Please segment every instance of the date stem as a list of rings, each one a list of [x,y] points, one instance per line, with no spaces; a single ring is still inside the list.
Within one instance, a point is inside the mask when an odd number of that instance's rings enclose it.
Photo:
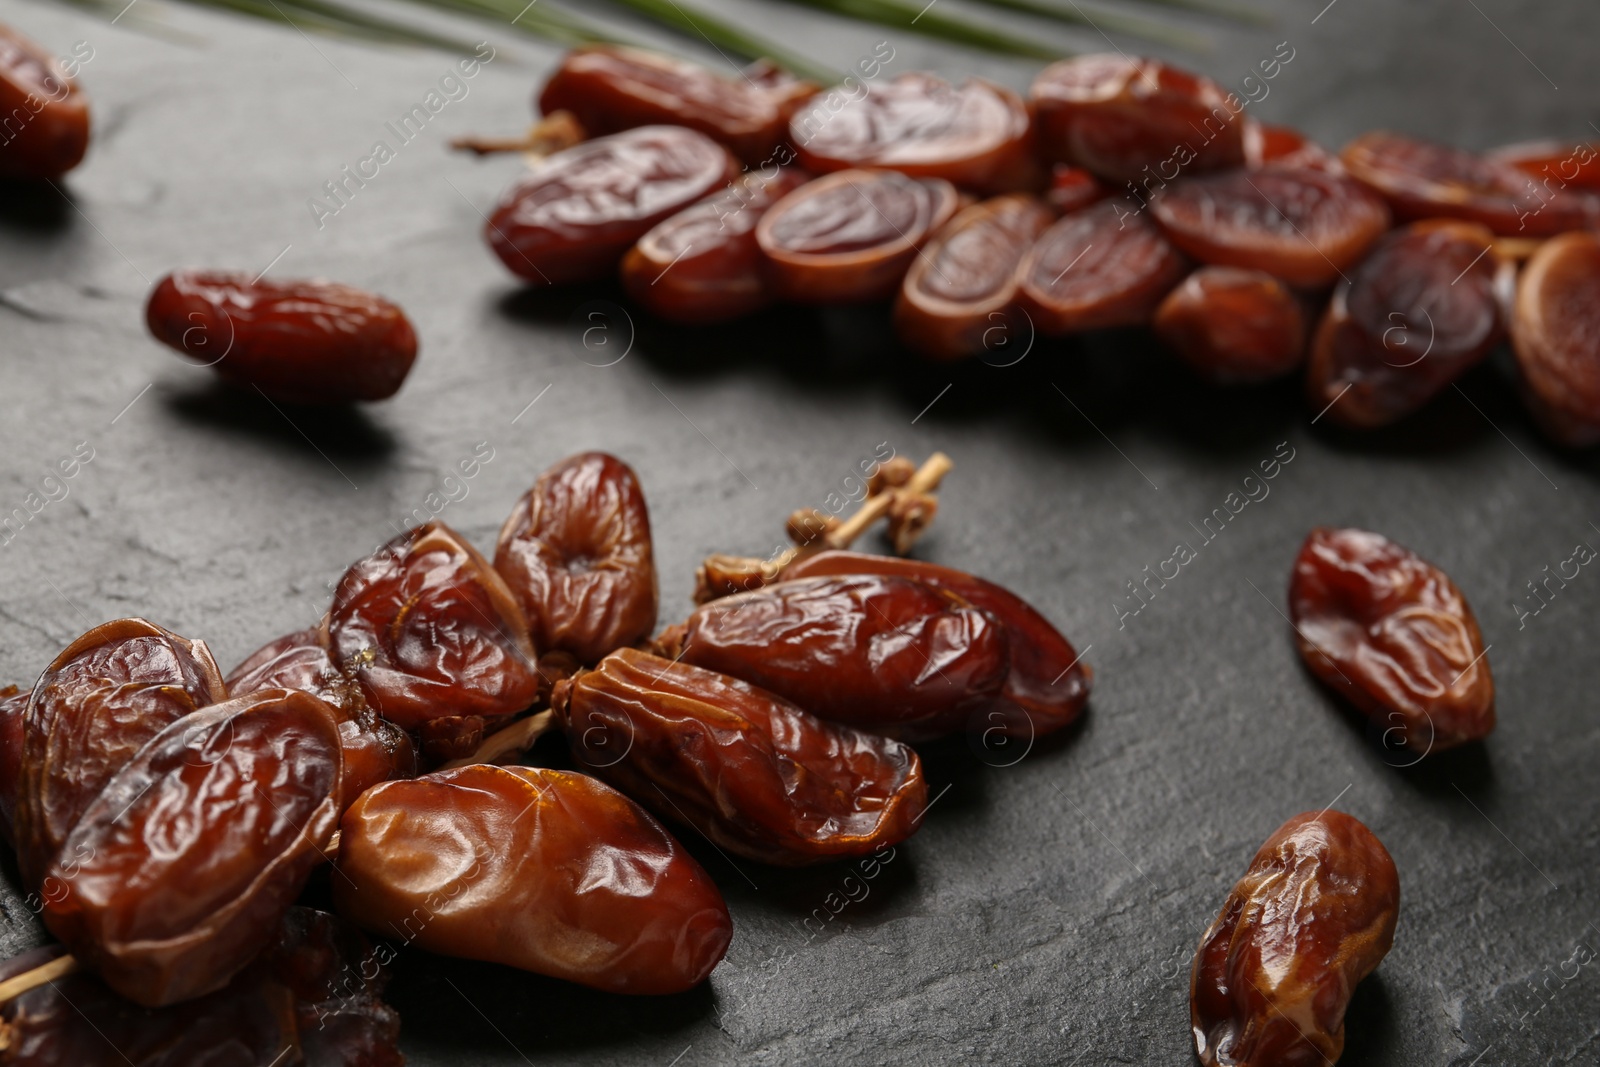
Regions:
[[[471,756],[445,763],[440,769],[447,770],[471,765],[493,763],[509,755],[524,752],[541,736],[554,726],[554,711],[546,710],[512,724],[485,737],[478,748]]]
[[[514,138],[493,138],[470,135],[453,139],[450,143],[451,149],[470,152],[479,156],[509,152],[522,152],[534,162],[573,146],[586,139],[586,132],[571,112],[560,110],[545,116],[534,123],[524,135]]]
[[[5,1003],[32,989],[81,970],[81,964],[72,955],[64,955],[0,983],[0,1003]]]

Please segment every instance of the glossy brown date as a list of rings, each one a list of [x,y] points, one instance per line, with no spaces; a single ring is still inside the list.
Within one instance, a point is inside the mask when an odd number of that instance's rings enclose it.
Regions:
[[[757,222],[756,239],[763,256],[767,282],[778,298],[807,303],[856,303],[891,298],[921,245],[955,213],[959,200],[956,190],[946,181],[914,179],[892,171],[842,170],[810,182],[781,199]]]
[[[1384,737],[1423,755],[1487,736],[1495,726],[1494,686],[1477,621],[1463,594],[1443,571],[1381,535],[1360,530],[1320,528],[1311,532],[1296,559],[1289,591],[1290,611],[1300,655],[1313,674],[1385,730]]]
[[[837,111],[824,104],[798,110],[791,121],[791,136],[801,165],[818,174],[854,168],[894,170],[911,177],[943,179],[964,188],[990,193],[1036,189],[1044,177],[1033,156],[1030,117],[1024,101],[1013,91],[980,79],[970,78],[958,86],[925,72],[906,72],[890,80],[871,82]]]
[[[34,988],[0,1006],[0,1067],[351,1067],[401,1067],[405,1061],[398,1048],[399,1016],[380,999],[382,983],[374,952],[357,931],[327,913],[295,907],[285,917],[273,945],[221,990],[168,1008],[144,1008],[117,995],[93,975],[82,972]],[[65,950],[54,945],[0,963],[0,981],[58,958]]]
[[[1202,940],[1192,967],[1191,992],[1192,1029],[1198,1060],[1206,1067],[1315,1067],[1334,1064],[1344,1049],[1345,1013],[1356,985],[1376,968],[1392,945],[1399,907],[1399,879],[1392,859],[1376,836],[1358,820],[1335,810],[1292,817],[1263,844]]]
[[[1005,627],[957,595],[903,576],[853,574],[782,581],[697,607],[663,651],[691,664],[729,675],[765,689],[823,718],[910,740],[936,737],[964,729],[971,714],[990,703],[1000,692],[1010,669],[1009,642]]]
[[[1388,200],[1397,217],[1404,220],[1444,217],[1472,221],[1504,236],[1545,236],[1596,225],[1600,220],[1600,197],[1581,189],[1537,183],[1513,165],[1440,144],[1377,130],[1359,137],[1344,148],[1340,156],[1350,176],[1373,187]]]
[[[1519,279],[1511,325],[1511,335],[1524,397],[1546,434],[1560,445],[1582,448],[1600,441],[1600,300],[1600,240],[1592,233],[1571,233],[1550,240],[1530,258]]]
[[[1050,182],[1046,195],[1049,205],[1059,214],[1067,214],[1109,197],[1111,190],[1091,173],[1083,168],[1058,163],[1053,166]]]
[[[336,589],[327,619],[328,647],[339,669],[356,681],[368,705],[382,717],[410,731],[433,719],[472,715],[493,719],[525,711],[538,695],[538,677],[527,621],[512,592],[491,565],[462,537],[440,522],[431,522],[399,536],[371,556],[352,565]]]
[[[81,816],[115,774],[150,740],[179,718],[227,697],[219,671],[203,641],[190,641],[143,619],[122,619],[100,625],[76,639],[47,667],[35,686],[24,719],[20,782],[16,813],[18,856],[25,883],[35,888]]]
[[[205,708],[170,723],[121,768],[85,810],[45,872],[41,916],[47,928],[118,993],[146,1006],[158,1007],[219,990],[269,943],[337,826],[342,760],[335,712],[323,702],[298,690],[268,690]]]
[[[36,180],[55,179],[75,167],[85,155],[91,130],[87,99],[58,60],[36,43],[9,27],[0,26],[0,114],[5,120],[4,141],[0,145],[0,175]]]
[[[932,358],[954,360],[989,351],[999,360],[1007,359],[1006,347],[1024,348],[1028,325],[1015,313],[1016,264],[1041,231],[1054,219],[1042,202],[1027,194],[1013,194],[983,201],[961,211],[939,230],[906,272],[894,310],[896,335],[910,348]]]
[[[772,294],[762,275],[762,257],[753,232],[760,219],[778,200],[811,179],[809,173],[789,166],[747,172],[722,191],[666,219],[644,235],[622,260],[621,277],[625,290],[638,303],[663,319],[684,324],[701,324],[726,321],[755,312],[771,302]]]
[[[725,77],[696,64],[654,52],[612,45],[594,45],[570,50],[542,89],[537,106],[547,116],[561,109],[572,113],[590,136],[605,135],[658,123],[694,129],[723,145],[751,167],[769,161],[784,139],[790,114],[818,89],[814,84],[794,79],[770,64],[759,64],[735,78]]]
[[[15,826],[17,801],[21,785],[25,717],[30,693],[12,684],[0,690],[0,837],[9,845],[16,846]]]
[[[535,646],[542,651],[563,650],[588,665],[611,651],[644,640],[656,626],[658,594],[648,509],[637,476],[627,464],[604,452],[588,452],[569,457],[545,471],[518,503],[500,531],[494,565],[525,613]]]
[[[1115,201],[1101,201],[1055,222],[1042,233],[1017,268],[1019,302],[1042,334],[1057,334],[1146,323],[1162,299],[1185,276],[1189,266],[1183,255],[1144,214],[1133,215]]]
[[[729,852],[770,864],[796,866],[866,855],[906,839],[918,828],[927,802],[927,787],[916,751],[898,741],[823,721],[779,697],[725,675],[629,648],[606,657],[597,668],[558,686],[553,706],[580,763],[673,822],[687,823]]]
[[[150,294],[146,310],[147,327],[156,339],[236,383],[255,387],[272,399],[299,404],[335,404],[386,399],[398,392],[417,357],[417,334],[401,309],[383,297],[349,286],[321,280],[271,280],[229,271],[183,270],[165,276]]]
[[[997,705],[998,716],[986,715],[982,722],[985,729],[999,729],[1004,735],[1029,738],[1049,734],[1074,722],[1087,703],[1094,674],[1070,643],[1043,615],[1016,595],[997,584],[956,569],[923,561],[839,550],[826,550],[801,555],[780,573],[784,580],[840,575],[871,574],[906,578],[955,594],[999,623],[1008,636],[1009,666]],[[1006,709],[1007,704],[1027,717]]]
[[[1175,245],[1200,262],[1264,271],[1302,288],[1319,288],[1333,283],[1354,266],[1390,227],[1390,213],[1380,197],[1356,181],[1318,170],[1278,166],[1255,170],[1242,169],[1180,180],[1159,191],[1152,201],[1151,213]]]
[[[1310,406],[1335,423],[1360,430],[1388,425],[1420,409],[1441,390],[1485,358],[1504,335],[1502,305],[1507,278],[1492,247],[1493,235],[1480,225],[1452,220],[1427,220],[1395,230],[1381,239],[1367,259],[1336,290],[1312,341],[1306,381]]]
[[[628,249],[660,222],[724,186],[739,174],[738,165],[726,149],[701,133],[679,126],[652,124],[577,144],[543,160],[506,192],[485,225],[485,240],[510,271],[533,285],[555,285],[598,280],[611,275]]]
[[[692,988],[708,976],[728,947],[733,928],[725,903],[708,874],[650,814],[612,788],[584,775],[538,768],[474,765],[376,787],[344,815],[334,896],[342,914],[375,933],[447,955],[496,962],[616,993],[669,994]]]
[[[321,631],[313,629],[282,636],[251,655],[224,679],[229,697],[235,698],[274,688],[295,689],[320,698],[337,712],[344,768],[341,811],[369,787],[383,781],[414,776],[417,772],[417,755],[410,736],[403,729],[379,717],[368,705],[357,684],[337,670],[323,644]]]
[[[1509,145],[1489,152],[1486,157],[1493,162],[1507,164],[1540,181],[1553,183],[1556,189],[1569,185],[1582,189],[1600,191],[1600,152],[1593,143],[1585,141],[1542,140]]]
[[[1218,383],[1248,383],[1268,380],[1294,371],[1303,361],[1307,338],[1306,316],[1299,299],[1280,279],[1264,272],[1212,265],[1196,271],[1166,297],[1156,311],[1152,326],[1157,335],[1195,372]]]
[[[1037,75],[1030,93],[1040,151],[1048,160],[1078,165],[1113,183],[1169,180],[1178,172],[1193,174],[1243,164],[1242,104],[1208,78],[1185,72],[1154,59],[1128,57],[1119,53],[1086,55],[1056,62]]]
[[[1247,121],[1244,133],[1245,165],[1253,169],[1269,166],[1318,169],[1343,174],[1343,166],[1337,157],[1299,131],[1290,127]]]

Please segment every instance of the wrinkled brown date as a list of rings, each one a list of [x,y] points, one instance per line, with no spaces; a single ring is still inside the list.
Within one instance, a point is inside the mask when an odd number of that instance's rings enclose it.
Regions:
[[[1377,966],[1392,945],[1399,905],[1399,882],[1394,863],[1380,841],[1359,821],[1335,810],[1297,815],[1284,824],[1261,847],[1202,940],[1193,964],[1191,986],[1192,1031],[1199,1060],[1206,1067],[1317,1067],[1334,1064],[1343,1050],[1345,1013],[1355,986]]]
[[[15,829],[16,807],[21,781],[25,714],[31,693],[12,685],[0,690],[0,835],[6,843],[16,847]]]
[[[289,403],[330,404],[386,399],[398,391],[416,359],[418,344],[414,328],[399,307],[384,298],[350,286],[319,280],[269,280],[239,272],[185,269],[164,277],[151,293],[146,310],[147,327],[158,340],[230,380],[256,387],[269,397]]]
[[[1477,621],[1461,592],[1443,571],[1380,535],[1360,530],[1319,528],[1308,536],[1295,563],[1288,599],[1300,654],[1311,672],[1386,730],[1383,737],[1421,753],[1449,748],[1490,734],[1495,724],[1494,687]]]
[[[1210,265],[1194,272],[1162,301],[1151,324],[1156,334],[1194,371],[1211,380],[1223,383],[1259,382],[1286,374],[1297,368],[1304,358],[1307,336],[1306,317],[1299,298],[1279,279],[1262,271]]]
[[[55,179],[77,165],[86,153],[91,123],[86,98],[58,60],[36,43],[9,27],[0,26],[0,117],[5,118],[4,141],[0,143],[0,175],[30,179]]]
[[[902,841],[917,829],[927,802],[927,787],[916,751],[897,741],[824,721],[771,694],[728,676],[627,648],[605,658],[597,668],[558,686],[553,706],[579,762],[670,820],[689,823],[712,841],[738,855],[777,865],[796,866],[867,854]]]
[[[634,644],[648,636],[656,623],[658,595],[649,518],[643,493],[633,469],[615,457],[598,451],[569,457],[541,474],[533,488],[521,498],[500,532],[494,563],[525,613],[534,644],[540,651],[563,650],[589,665],[616,648]]]
[[[1584,447],[1600,441],[1600,299],[1600,240],[1593,233],[1572,233],[1550,240],[1530,258],[1519,280],[1510,331],[1524,397],[1545,433],[1558,443],[1570,447]]]
[[[320,698],[337,712],[344,765],[341,811],[362,792],[381,781],[414,776],[417,772],[417,753],[410,737],[403,729],[383,719],[369,708],[358,686],[336,669],[322,641],[321,631],[314,629],[282,636],[258,650],[232,671],[225,680],[229,697],[235,698],[274,688],[296,689]]]
[[[1181,280],[1189,268],[1184,256],[1144,214],[1132,215],[1115,201],[1100,201],[1056,221],[1040,235],[1017,266],[1018,299],[1041,333],[1049,335],[1146,323],[1166,294]]]
[[[19,860],[25,882],[35,888],[76,823],[110,780],[149,741],[175,720],[227,697],[220,673],[203,641],[190,641],[143,619],[129,618],[101,624],[73,641],[48,667],[37,682],[25,716],[16,826]]]
[[[328,644],[336,664],[357,682],[369,706],[396,725],[413,730],[432,719],[476,715],[491,719],[518,713],[533,703],[539,686],[526,619],[513,594],[493,567],[463,538],[442,523],[430,522],[394,539],[377,552],[351,566],[337,587],[327,619]]]
[[[217,704],[172,722],[123,766],[82,814],[44,875],[42,918],[47,928],[116,992],[146,1006],[157,1007],[219,990],[266,946],[312,870],[337,823],[341,768],[340,742],[334,710],[310,694],[280,688]]]
[[[373,932],[446,955],[497,962],[616,993],[663,994],[685,991],[704,980],[726,951],[733,929],[725,903],[709,875],[653,817],[614,789],[585,775],[530,767],[502,767],[479,764],[382,785],[366,793],[343,817],[335,895],[341,913]]]
[[[681,636],[670,634],[662,651],[681,660],[758,685],[818,716],[904,739],[926,739],[965,729],[971,714],[997,697],[1007,677],[1010,661],[1006,628],[958,596],[905,577],[855,574],[784,581],[701,605],[683,625]]]
[[[997,705],[981,722],[984,729],[998,729],[1007,736],[1039,737],[1071,724],[1081,713],[1089,697],[1093,674],[1067,639],[1035,609],[1003,587],[959,570],[923,561],[838,550],[829,550],[801,555],[780,573],[783,580],[835,575],[874,574],[907,578],[957,595],[1001,624],[1008,636],[1009,666]],[[1006,709],[1011,704],[1021,715]]]
[[[81,972],[27,991],[0,1007],[0,1067],[359,1067],[400,1067],[405,1061],[398,1048],[399,1016],[380,999],[383,977],[374,952],[357,931],[328,913],[297,907],[289,910],[272,945],[224,988],[200,998],[164,1008],[143,1008],[117,995],[95,976]],[[59,958],[65,949],[53,945],[0,963],[0,981]]]

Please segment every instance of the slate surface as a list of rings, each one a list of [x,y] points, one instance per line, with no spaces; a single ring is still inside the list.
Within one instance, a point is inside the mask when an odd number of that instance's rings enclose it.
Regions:
[[[731,952],[704,989],[659,1001],[619,1000],[504,970],[403,953],[392,988],[414,1065],[796,1063],[1186,1063],[1187,967],[1195,942],[1259,843],[1288,815],[1337,803],[1378,832],[1401,868],[1404,904],[1395,949],[1353,1002],[1345,1064],[1592,1064],[1600,1060],[1600,947],[1595,624],[1600,578],[1587,567],[1535,615],[1525,585],[1600,537],[1594,456],[1557,455],[1537,438],[1492,364],[1397,431],[1356,439],[1313,425],[1293,386],[1220,393],[1189,380],[1134,335],[1038,346],[1015,367],[924,368],[895,353],[878,310],[777,313],[740,328],[690,334],[616,316],[612,289],[537,295],[520,290],[479,241],[480,214],[520,167],[512,158],[479,163],[443,151],[449,135],[521,129],[531,88],[556,51],[499,27],[447,26],[497,45],[496,59],[321,230],[306,202],[448,72],[453,55],[340,42],[146,0],[117,24],[56,5],[0,0],[0,16],[62,53],[86,40],[97,130],[89,162],[54,190],[0,192],[0,513],[21,505],[57,460],[84,442],[94,460],[0,549],[0,678],[24,682],[88,624],[135,612],[209,641],[226,667],[271,637],[314,621],[343,566],[392,534],[437,489],[455,492],[441,517],[486,546],[515,498],[547,463],[582,448],[609,448],[639,468],[652,503],[666,617],[687,606],[694,563],[710,550],[767,551],[792,507],[822,504],[881,443],[916,458],[940,447],[958,461],[923,553],[1022,590],[1074,639],[1097,671],[1092,711],[1071,737],[1026,752],[939,745],[926,751],[938,799],[924,831],[869,880],[846,866],[791,873],[732,863],[685,834],[727,892],[738,926]],[[1286,39],[1296,54],[1253,110],[1334,143],[1378,124],[1478,145],[1589,130],[1600,85],[1594,8],[1503,0],[1283,3],[1277,29],[1217,32],[1217,51],[1193,63],[1232,86]],[[1305,531],[1319,522],[1381,529],[1449,569],[1478,610],[1499,687],[1500,728],[1487,744],[1398,769],[1298,666],[1281,612],[1288,565]],[[395,297],[419,325],[424,356],[398,399],[353,413],[286,412],[223,390],[146,337],[140,311],[150,283],[180,264],[266,268],[336,277]],[[844,67],[889,37],[898,69],[979,72],[1023,88],[1035,69],[754,0],[723,0],[793,46]],[[1263,459],[1293,453],[1275,480],[1144,609],[1119,625],[1128,580],[1164,559]],[[8,872],[0,947],[7,955],[42,939]],[[483,441],[494,455],[462,494],[443,480]],[[1093,49],[1096,34],[1057,37]]]

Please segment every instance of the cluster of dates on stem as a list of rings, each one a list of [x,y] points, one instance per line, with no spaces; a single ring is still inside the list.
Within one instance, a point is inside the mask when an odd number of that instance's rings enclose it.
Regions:
[[[539,93],[540,126],[579,127],[593,138],[545,156],[505,194],[483,230],[508,269],[534,286],[586,282],[617,274],[635,301],[659,317],[689,324],[736,319],[778,300],[811,304],[891,300],[901,342],[933,359],[1020,360],[1037,336],[1147,325],[1197,374],[1222,383],[1258,382],[1301,371],[1311,409],[1350,429],[1384,427],[1415,412],[1510,337],[1521,389],[1536,420],[1556,442],[1577,447],[1600,439],[1600,352],[1594,302],[1584,297],[1600,279],[1600,168],[1590,145],[1522,144],[1484,156],[1383,131],[1362,136],[1334,155],[1288,127],[1267,126],[1244,114],[1245,103],[1211,80],[1156,60],[1097,54],[1057,62],[1038,74],[1027,97],[977,78],[956,85],[918,71],[829,92],[760,67],[741,80],[638,49],[593,45],[569,53]],[[1269,78],[1295,57],[1287,42],[1262,67]]]
[[[167,1039],[185,1012],[204,1022],[182,1038],[200,1048],[236,1028],[290,1050],[282,1063],[398,1063],[396,1016],[381,1002],[378,970],[336,997],[322,986],[370,952],[354,927],[427,950],[514,966],[615,993],[669,994],[703,982],[729,946],[733,921],[714,880],[665,825],[689,826],[729,854],[785,867],[861,857],[904,841],[921,825],[929,794],[919,754],[907,743],[992,724],[1029,738],[1064,728],[1083,711],[1091,677],[1072,647],[1034,608],[988,581],[937,565],[843,549],[877,518],[907,545],[932,517],[944,456],[916,469],[900,458],[880,466],[861,512],[844,521],[798,512],[790,524],[797,546],[727,584],[702,578],[704,604],[659,635],[657,579],[648,510],[634,471],[612,455],[585,452],[544,471],[503,525],[492,559],[438,521],[405,532],[346,570],[320,623],[269,642],[224,677],[205,645],[132,617],[97,626],[64,649],[29,692],[0,693],[0,823],[44,924],[64,948],[8,967],[6,977],[71,975],[71,986],[40,985],[7,999],[0,1014],[0,1063],[34,1063],[37,1048],[72,1048],[66,997],[79,996],[138,1048]],[[551,730],[565,735],[578,771],[500,764]],[[295,906],[314,869],[332,861],[335,916]],[[294,1020],[337,1012],[342,1026],[313,1034]]]

